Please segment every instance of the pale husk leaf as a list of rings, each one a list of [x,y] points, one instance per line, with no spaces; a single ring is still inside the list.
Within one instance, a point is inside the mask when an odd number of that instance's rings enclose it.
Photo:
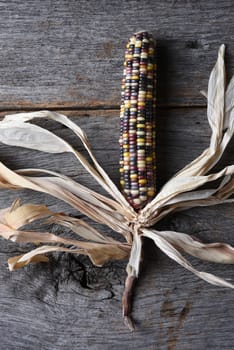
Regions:
[[[179,203],[181,199],[181,194],[188,192],[216,179],[221,176],[226,176],[229,174],[233,174],[233,165],[213,176],[204,176],[218,161],[221,157],[234,132],[234,113],[233,109],[234,101],[233,79],[230,82],[227,90],[225,94],[225,76],[224,53],[224,45],[222,45],[219,50],[218,58],[216,64],[211,73],[208,86],[208,95],[207,93],[208,103],[207,114],[209,123],[212,129],[212,133],[209,147],[197,158],[180,171],[171,179],[166,183],[154,200],[147,205],[142,211],[142,216],[145,217],[145,222],[149,221],[152,222],[152,217],[156,215],[159,208],[168,204],[168,201],[175,199]]]
[[[53,223],[61,225],[70,229],[81,237],[87,240],[89,240],[101,243],[114,242],[119,243],[113,239],[113,238],[105,236],[99,232],[83,220],[72,217],[62,214],[56,214],[52,216],[46,221],[49,223]]]
[[[199,271],[192,266],[190,262],[188,262],[172,244],[164,237],[160,236],[152,231],[145,229],[143,229],[143,237],[146,237],[151,239],[155,242],[156,246],[160,249],[173,260],[174,260],[179,264],[190,271],[202,279],[211,284],[223,287],[228,287],[233,289],[234,285],[221,278],[218,277],[212,274],[201,271]]]
[[[123,259],[128,257],[130,249],[129,245],[124,244],[102,235],[96,230],[82,220],[71,218],[65,215],[54,213],[44,206],[32,204],[20,205],[17,200],[13,205],[13,206],[0,212],[0,216],[1,220],[0,225],[0,236],[18,243],[32,243],[36,244],[45,243],[60,244],[74,246],[79,248],[79,253],[82,254],[88,255],[94,264],[98,266],[102,265],[107,261],[113,259]],[[38,232],[16,229],[36,220],[44,218],[49,216],[51,221],[61,225],[66,226],[73,230],[83,238],[95,241],[93,242],[87,242],[64,238],[48,232]],[[32,261],[36,261],[35,257],[42,254],[41,249],[36,249],[32,255],[25,254],[20,257],[20,261],[15,260],[13,261],[19,263],[16,268],[18,268]],[[63,249],[60,247],[50,247],[48,252]],[[67,248],[64,251],[78,252],[73,249]],[[13,265],[11,265],[11,269],[13,269]]]
[[[234,174],[234,165],[226,167],[217,173],[212,174],[204,176],[200,176],[182,177],[174,178],[168,182],[162,189],[152,202],[148,204],[145,208],[143,208],[140,214],[142,221],[146,223],[155,219],[159,209],[164,207],[168,205],[173,198],[175,206],[180,202],[184,201],[181,195],[185,193],[195,189],[205,184],[230,175]],[[232,193],[232,190],[229,191]]]
[[[57,172],[49,170],[43,169],[28,168],[26,169],[21,169],[15,170],[18,174],[30,176],[32,173],[35,177],[35,174],[39,175],[40,174],[47,174],[51,175],[56,179],[56,183],[58,183],[68,190],[72,193],[85,200],[104,209],[112,211],[114,209],[119,213],[121,213],[125,215],[129,213],[124,211],[122,206],[114,200],[84,186],[79,183],[75,181],[69,177]],[[132,218],[132,216],[129,217]]]
[[[52,213],[45,205],[38,205],[30,203],[22,205],[20,204],[20,200],[16,200],[12,205],[11,207],[4,211],[3,215],[1,215],[2,219],[1,221],[8,226],[14,229],[17,229],[23,226],[36,220],[44,218],[49,216],[53,214]]]
[[[89,217],[93,220],[100,223],[105,224],[117,232],[121,233],[130,230],[126,224],[122,219],[122,217],[119,213],[115,213],[114,211],[110,212],[104,209],[94,205],[74,195],[69,191],[63,188],[61,181],[57,179],[46,177],[36,178],[38,177],[34,177],[29,180],[41,186],[45,192],[54,196],[64,201],[82,213]],[[58,180],[60,182],[57,184]]]
[[[21,240],[22,236],[26,237],[25,232],[27,231],[18,231],[18,229],[37,220],[47,218],[45,223],[55,223],[67,227],[84,239],[102,243],[114,243],[119,244],[119,242],[109,237],[103,235],[83,220],[68,216],[62,213],[55,213],[50,210],[44,205],[38,205],[29,203],[21,205],[19,200],[16,200],[11,207],[1,210],[0,211],[0,221],[1,227],[0,234],[5,235],[5,238],[25,242],[35,242],[46,242],[41,237],[47,237],[47,242],[53,242],[76,245],[82,247],[83,242],[72,240],[65,240],[60,237],[53,235],[48,236],[48,233],[28,232],[29,238]],[[6,238],[6,232],[9,232],[10,236]],[[43,236],[36,236],[37,233]],[[3,233],[3,226],[5,231]],[[16,232],[18,237],[16,239]]]
[[[61,247],[51,246],[43,246],[33,250],[28,253],[21,255],[15,256],[11,258],[8,259],[8,264],[10,272],[11,271],[21,268],[33,262],[48,262],[48,257],[44,255],[44,254],[52,252],[69,252],[70,250],[71,249]],[[74,253],[80,253],[80,250],[74,250]]]
[[[187,209],[199,206],[209,206],[223,204],[230,204],[234,202],[234,198],[230,198],[234,192],[234,179],[231,178],[231,176],[226,176],[221,183],[216,189],[212,189],[192,191],[187,193],[183,193],[175,197],[171,200],[167,202],[167,206],[164,206],[160,209],[155,212],[151,219],[148,219],[146,226],[148,227],[152,226],[163,218],[172,213],[178,211],[187,210]]]
[[[15,256],[8,259],[8,266],[10,271],[14,271],[15,270],[23,267],[30,263],[34,263],[47,262],[49,261],[49,258],[46,256],[41,254],[37,254],[39,255],[32,256],[25,259],[23,255]],[[54,248],[53,250],[49,250],[54,252],[55,250]],[[21,259],[23,260],[20,260]]]
[[[119,260],[128,259],[130,250],[129,247],[122,246],[106,245],[101,245],[89,243],[89,247],[87,248],[75,249],[56,246],[43,246],[30,251],[30,252],[22,255],[13,257],[8,260],[10,271],[15,269],[20,268],[32,262],[35,262],[35,258],[38,257],[41,259],[38,261],[43,261],[47,262],[48,261],[47,257],[40,255],[52,252],[66,252],[76,254],[88,255],[90,259],[94,265],[100,267],[104,265],[107,261],[114,260]]]
[[[228,244],[222,243],[203,243],[193,237],[192,237],[187,234],[181,233],[174,231],[164,231],[153,230],[150,231],[165,239],[177,249],[193,256],[202,260],[218,263],[230,264],[234,264],[234,248]]]
[[[4,183],[4,189],[7,183],[9,184],[9,187],[14,186],[31,189],[42,192],[47,193],[55,197],[64,201],[69,204],[73,207],[89,217],[95,221],[107,225],[114,230],[124,235],[129,242],[130,238],[128,232],[130,230],[121,214],[114,210],[110,213],[102,208],[102,202],[99,207],[99,205],[94,205],[87,201],[83,199],[85,196],[81,195],[82,199],[72,193],[67,188],[68,181],[64,179],[57,177],[35,177],[23,176],[7,168],[4,164],[0,162],[0,188],[2,183]],[[84,191],[84,186],[82,189],[82,194]],[[99,201],[101,200],[96,198],[95,200]],[[80,193],[77,191],[77,195]],[[112,210],[109,207],[108,210]],[[64,183],[66,186],[63,187]]]
[[[69,152],[73,153],[83,166],[95,179],[112,197],[124,207],[126,211],[133,212],[133,208],[129,204],[103,169],[99,164],[93,154],[86,135],[82,129],[65,116],[56,112],[46,111],[37,111],[39,112],[23,113],[6,116],[0,124],[0,129],[5,130],[2,137],[0,137],[0,141],[7,144],[39,150],[46,152],[50,152],[50,147],[46,148],[52,137],[54,144],[52,147],[52,153]],[[78,136],[88,153],[94,164],[95,168],[85,159],[81,153],[77,151],[70,145],[59,137],[41,127],[26,123],[35,118],[44,118],[51,119],[66,126]],[[29,131],[30,135],[30,138],[25,137],[25,131]],[[41,138],[43,134],[44,144],[46,146],[41,146]]]
[[[224,123],[225,128],[228,127],[229,123],[228,119],[230,115],[230,111],[233,109],[234,105],[234,75],[230,80],[226,90],[225,101],[225,125]]]
[[[94,265],[101,267],[106,262],[113,259],[120,259],[120,260],[128,258],[129,254],[129,250],[127,247],[113,246],[109,246],[105,245],[99,246],[95,244],[88,249],[72,249],[63,247],[55,246],[42,246],[33,250],[28,253],[22,255],[11,257],[13,258],[8,259],[8,263],[10,271],[23,267],[32,262],[47,262],[48,258],[42,254],[53,252],[66,252],[76,254],[83,254],[88,255]]]
[[[127,269],[128,276],[131,276],[138,277],[139,273],[141,259],[142,251],[142,241],[141,236],[136,233],[134,236],[134,238],[132,244],[131,252],[129,260],[126,271]]]

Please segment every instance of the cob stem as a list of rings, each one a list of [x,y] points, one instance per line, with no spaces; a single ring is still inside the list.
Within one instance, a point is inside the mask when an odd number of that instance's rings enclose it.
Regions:
[[[133,321],[131,316],[132,306],[133,296],[133,292],[136,282],[137,277],[135,276],[128,275],[126,278],[125,282],[125,286],[122,299],[122,305],[123,317],[125,325],[129,328],[130,331],[134,331],[135,329]]]
[[[134,290],[140,272],[143,265],[143,259],[144,255],[143,246],[144,243],[140,237],[141,245],[142,243],[138,257],[135,256],[134,260],[134,264],[131,268],[127,267],[127,276],[125,282],[125,286],[122,299],[122,307],[123,317],[125,325],[129,328],[129,330],[133,332],[135,329],[134,323],[131,316],[133,299],[134,295]],[[139,235],[139,231],[137,230],[136,234]]]

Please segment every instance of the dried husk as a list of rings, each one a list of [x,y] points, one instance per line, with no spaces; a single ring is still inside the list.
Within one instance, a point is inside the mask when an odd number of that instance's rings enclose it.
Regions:
[[[64,201],[94,221],[106,225],[124,237],[125,243],[115,240],[100,233],[82,220],[76,219],[60,213],[54,213],[44,205],[27,204],[21,205],[17,200],[11,207],[0,211],[0,236],[18,242],[31,242],[39,244],[50,244],[40,246],[28,253],[8,259],[9,269],[13,270],[24,266],[31,262],[44,262],[48,260],[45,254],[56,251],[62,251],[78,254],[87,254],[95,265],[100,266],[110,259],[124,259],[128,258],[126,287],[123,299],[124,308],[123,315],[126,323],[132,331],[133,324],[129,316],[130,308],[128,304],[130,292],[134,279],[138,276],[142,252],[142,237],[150,238],[166,255],[199,277],[212,284],[220,286],[234,288],[233,284],[211,274],[196,270],[181,253],[189,254],[203,260],[221,263],[234,264],[234,248],[227,244],[221,243],[203,243],[186,234],[172,231],[158,231],[150,227],[171,213],[198,206],[218,205],[224,203],[233,203],[234,183],[234,165],[230,165],[215,173],[208,173],[220,159],[234,133],[234,76],[226,88],[225,82],[224,45],[221,45],[216,63],[211,73],[208,86],[208,93],[203,93],[207,98],[207,116],[212,132],[209,146],[202,154],[171,178],[163,187],[154,199],[138,212],[135,212],[97,161],[92,152],[86,135],[82,129],[63,115],[55,112],[45,111],[8,115],[0,123],[0,142],[14,146],[18,146],[50,153],[71,153],[107,193],[111,198],[100,194],[76,182],[68,177],[50,170],[38,169],[11,170],[0,162],[0,187],[12,189],[26,188],[49,194]],[[65,141],[51,132],[39,126],[29,123],[38,118],[50,119],[67,127],[78,136],[89,156],[90,161]],[[38,219],[68,227],[82,240],[67,239],[47,232],[35,232],[23,230],[23,226]],[[198,189],[203,185],[219,181],[219,185],[210,189]]]

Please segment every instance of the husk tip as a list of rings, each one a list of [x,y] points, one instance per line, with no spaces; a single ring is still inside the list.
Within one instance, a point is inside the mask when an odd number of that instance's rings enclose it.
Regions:
[[[133,332],[135,331],[135,327],[133,322],[130,316],[125,316],[123,317],[124,323],[128,329],[132,332]]]
[[[225,51],[225,44],[221,44],[220,48],[219,49],[219,53],[223,58]]]

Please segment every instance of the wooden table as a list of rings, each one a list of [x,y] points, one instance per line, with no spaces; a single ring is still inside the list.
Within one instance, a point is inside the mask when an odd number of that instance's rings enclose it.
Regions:
[[[119,180],[118,169],[119,146],[118,141],[120,90],[124,50],[127,39],[136,31],[144,29],[151,32],[158,41],[158,109],[157,119],[158,187],[162,186],[169,177],[200,153],[209,143],[210,130],[206,118],[206,101],[199,91],[207,88],[208,77],[216,59],[219,45],[223,43],[227,44],[227,73],[229,77],[234,73],[234,10],[232,1],[127,1],[65,1],[23,1],[0,1],[0,102],[1,116],[16,112],[46,109],[61,111],[80,125],[87,133],[96,156],[116,184]],[[234,308],[233,291],[208,285],[170,260],[147,242],[146,263],[136,288],[133,314],[137,329],[130,334],[121,321],[121,297],[125,276],[125,262],[112,262],[101,268],[94,267],[86,258],[63,253],[51,255],[49,264],[31,265],[21,270],[10,273],[7,268],[7,258],[28,250],[28,246],[20,246],[2,239],[0,251],[0,348],[6,350],[59,350],[76,349],[85,350],[122,349],[173,350],[234,349],[233,319]],[[233,228],[234,220],[233,205],[208,208],[198,208],[174,215],[163,222],[160,226],[194,235],[207,241],[222,241],[234,244]],[[100,189],[70,155],[54,156],[39,152],[0,145],[0,159],[13,169],[24,167],[41,167],[63,172],[95,190]],[[23,202],[46,203],[54,210],[61,211],[81,217],[79,213],[51,197],[25,190],[17,192],[1,190],[0,208],[8,207],[16,197],[21,197]],[[195,266],[226,278],[233,277],[233,267],[205,263],[192,259]],[[54,131],[79,148],[80,144],[68,130],[55,124],[48,124]],[[232,142],[217,168],[233,163],[234,142]],[[63,234],[62,227],[52,226],[51,231]],[[105,227],[98,228],[107,233]]]

